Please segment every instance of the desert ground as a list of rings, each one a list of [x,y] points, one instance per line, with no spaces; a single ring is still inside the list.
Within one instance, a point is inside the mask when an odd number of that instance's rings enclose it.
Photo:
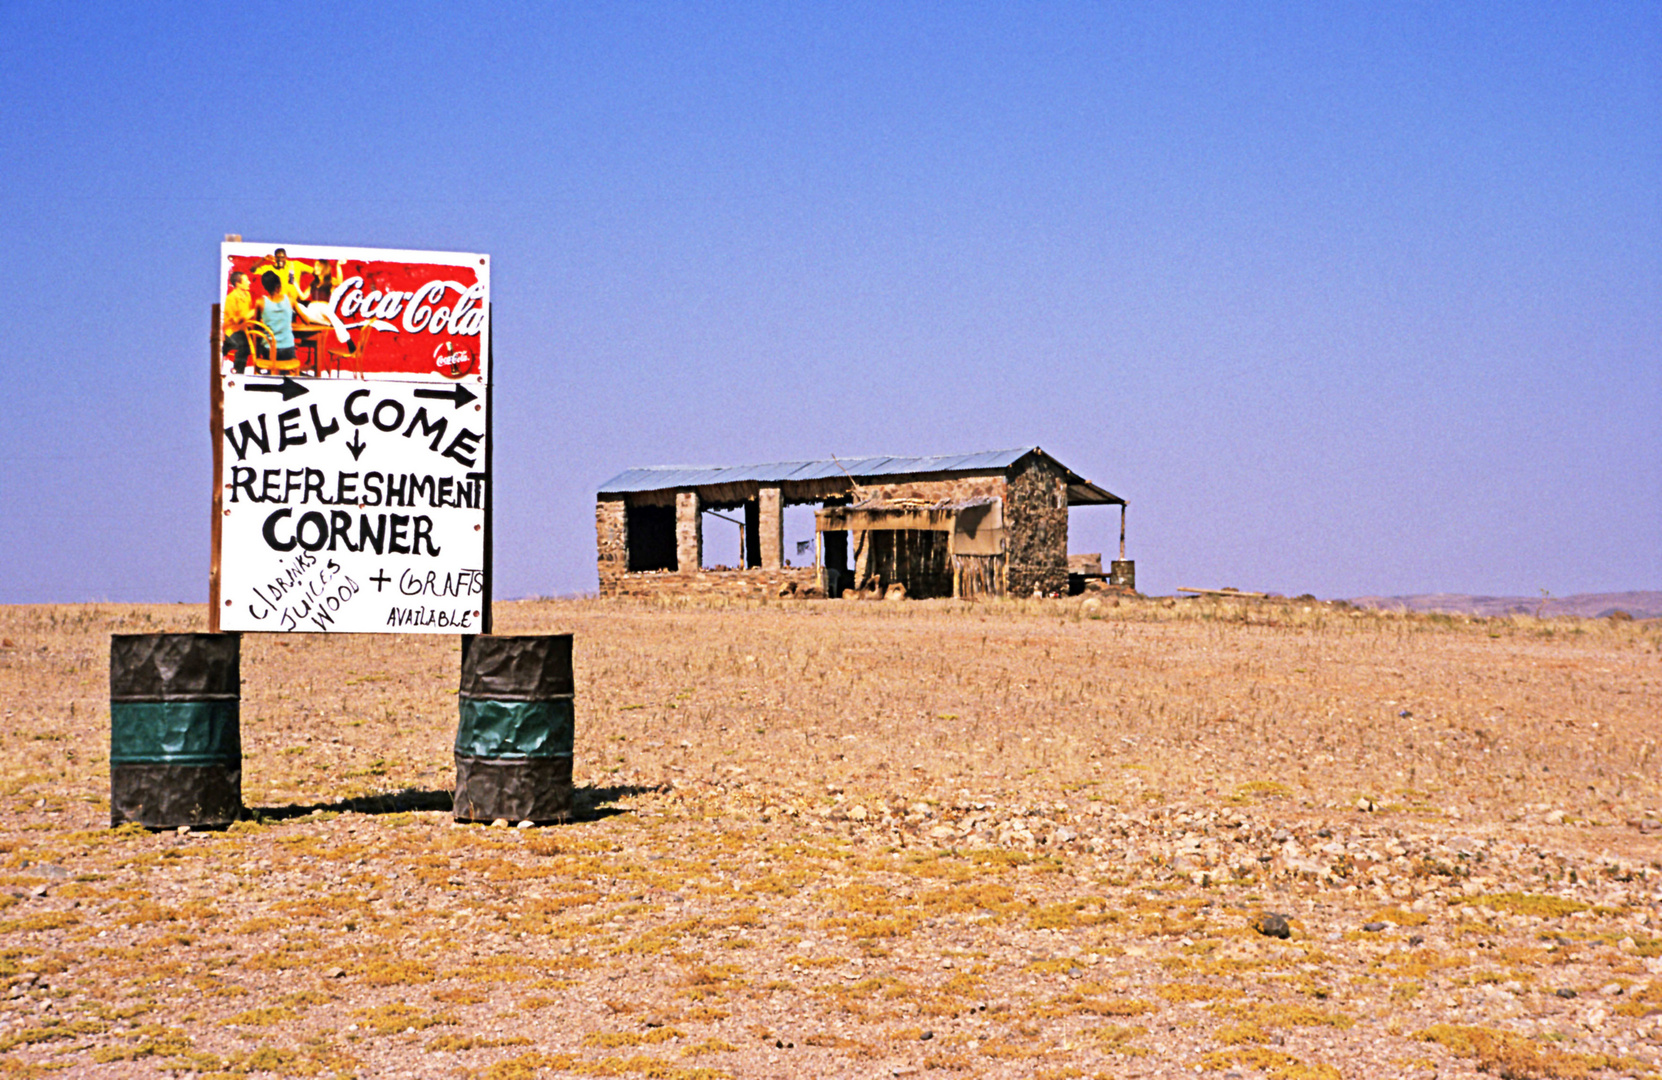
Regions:
[[[449,816],[459,643],[450,637],[245,636],[242,657],[245,820],[222,832],[108,828],[108,634],[203,628],[201,606],[19,606],[0,608],[0,1076],[717,1077],[1662,1077],[1662,626],[1657,621],[1464,617],[1355,610],[1311,601],[1079,599],[999,603],[791,601],[759,605],[533,600],[497,605],[499,633],[575,633],[578,721],[575,819],[546,827],[455,825]]]

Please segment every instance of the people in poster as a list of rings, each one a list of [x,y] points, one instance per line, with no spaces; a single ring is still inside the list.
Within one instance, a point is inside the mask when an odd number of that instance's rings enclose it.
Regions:
[[[302,288],[303,277],[314,274],[314,269],[311,264],[301,261],[289,260],[286,249],[278,247],[269,259],[254,268],[253,273],[263,280],[265,273],[273,273],[278,277],[281,290],[285,296],[297,305],[305,301]]]
[[[254,308],[248,274],[235,270],[230,276],[230,290],[227,294],[222,313],[222,354],[232,356],[233,370],[240,375],[249,361],[250,351],[247,328],[254,319]]]
[[[222,353],[225,372],[344,377],[348,371],[360,377],[373,373],[436,374],[452,380],[478,376],[483,365],[481,344],[488,306],[488,263],[485,258],[381,259],[366,249],[300,247],[298,258],[288,248],[248,244],[229,240],[223,249]],[[268,314],[281,326],[265,321]]]
[[[260,306],[260,321],[270,330],[275,350],[275,361],[280,364],[290,364],[295,360],[296,352],[293,328],[295,301],[291,300],[277,271],[269,269],[261,273],[261,283],[266,295],[262,298]]]

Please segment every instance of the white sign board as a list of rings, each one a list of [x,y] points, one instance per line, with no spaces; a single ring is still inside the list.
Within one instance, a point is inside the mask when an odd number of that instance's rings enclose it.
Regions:
[[[486,255],[227,243],[222,247],[223,293],[218,385],[221,404],[216,501],[219,628],[227,631],[480,633],[488,599],[489,267]]]

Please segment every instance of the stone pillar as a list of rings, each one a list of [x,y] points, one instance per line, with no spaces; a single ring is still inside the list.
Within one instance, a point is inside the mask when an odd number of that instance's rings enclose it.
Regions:
[[[677,570],[683,573],[695,573],[701,568],[702,556],[702,536],[701,501],[697,491],[678,491],[675,495]]]
[[[629,569],[626,504],[622,496],[600,495],[596,503],[597,554],[597,570],[600,594],[605,597],[615,591],[617,579]]]
[[[783,502],[781,488],[764,486],[759,491],[757,502],[758,508],[758,528],[760,539],[760,565],[765,568],[779,568],[783,566],[784,553],[783,518]]]

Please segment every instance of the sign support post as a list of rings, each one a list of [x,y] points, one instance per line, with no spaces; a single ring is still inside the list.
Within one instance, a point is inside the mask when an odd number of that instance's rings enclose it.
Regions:
[[[220,376],[221,338],[221,305],[216,303],[211,306],[210,351],[210,386],[209,425],[212,444],[212,480],[213,484],[208,601],[208,633],[220,633],[220,606],[221,552],[223,521],[223,389]]]

